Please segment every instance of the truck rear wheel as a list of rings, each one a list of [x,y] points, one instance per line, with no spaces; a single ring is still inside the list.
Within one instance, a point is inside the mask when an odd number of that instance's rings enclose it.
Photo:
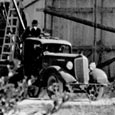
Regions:
[[[97,100],[101,98],[102,98],[104,91],[104,86],[97,84],[93,85],[89,85],[87,88],[87,95],[90,100]]]
[[[56,74],[56,73],[52,73],[48,76],[47,85],[47,91],[48,95],[50,98],[54,98],[62,94],[64,90],[63,87],[63,82],[59,79],[59,75]]]

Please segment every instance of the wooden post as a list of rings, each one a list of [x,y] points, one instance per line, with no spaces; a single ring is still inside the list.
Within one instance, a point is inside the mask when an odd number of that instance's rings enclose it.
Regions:
[[[53,32],[53,21],[54,17],[52,15],[51,18],[51,36]],[[55,1],[56,0],[52,0],[52,8],[55,4],[54,5]]]
[[[103,35],[103,31],[101,29],[100,34],[100,44],[102,47],[103,43],[103,37],[104,39]],[[103,52],[99,52],[98,54],[99,58],[98,59],[98,63],[101,63],[102,59]],[[100,23],[103,24],[103,16],[104,18],[103,13],[105,12],[102,12],[100,13],[101,17]],[[105,8],[103,7],[104,3],[103,5],[104,0],[101,0],[101,9]]]
[[[96,30],[97,31],[96,27],[97,19],[97,11],[96,13],[97,8],[97,4],[96,0],[94,0],[94,25],[95,23],[94,28],[94,42],[93,43],[94,47],[93,60],[95,63],[96,61],[96,52],[97,54],[96,49],[96,32],[97,34]]]

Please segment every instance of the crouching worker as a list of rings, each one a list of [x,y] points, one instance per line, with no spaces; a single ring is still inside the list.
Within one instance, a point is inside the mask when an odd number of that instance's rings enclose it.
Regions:
[[[12,61],[10,62],[9,63],[7,66],[9,72],[8,73],[8,80],[9,78],[8,82],[12,84],[14,84],[15,88],[19,87],[18,86],[18,82],[22,82],[24,78],[23,69],[23,67],[20,63],[19,66],[15,67],[15,65],[13,61]]]
[[[37,77],[36,77],[32,75],[30,79],[28,81],[28,96],[31,97],[38,97],[39,93],[38,81]]]
[[[105,72],[102,70],[98,68],[96,68],[96,64],[94,62],[90,64],[90,80],[94,80],[93,81],[106,86],[109,84],[108,78]]]

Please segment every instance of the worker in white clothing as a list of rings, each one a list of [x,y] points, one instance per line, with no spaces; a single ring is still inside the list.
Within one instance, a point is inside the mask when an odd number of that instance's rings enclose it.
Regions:
[[[97,81],[96,82],[104,85],[108,85],[109,82],[106,74],[104,71],[98,68],[96,68],[96,64],[94,62],[90,64],[90,76],[94,78],[92,79]]]

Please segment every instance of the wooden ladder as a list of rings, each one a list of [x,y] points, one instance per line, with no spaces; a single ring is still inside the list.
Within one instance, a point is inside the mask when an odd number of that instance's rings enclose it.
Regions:
[[[2,47],[1,56],[1,60],[10,60],[10,61],[14,59],[15,47],[16,39],[18,36],[19,19],[15,8],[12,1],[11,2],[9,7],[9,11],[8,12],[6,25],[4,38]]]

